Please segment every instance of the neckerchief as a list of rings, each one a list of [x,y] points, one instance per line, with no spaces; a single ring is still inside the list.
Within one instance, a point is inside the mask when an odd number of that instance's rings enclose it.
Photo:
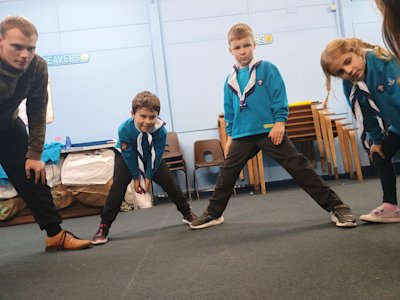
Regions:
[[[143,150],[142,144],[143,138],[147,139],[151,154],[151,168],[154,169],[154,164],[156,157],[156,155],[153,143],[153,138],[152,134],[160,128],[166,123],[160,119],[158,119],[153,129],[148,133],[140,131],[136,125],[135,123],[136,128],[139,132],[137,139],[138,163],[139,171],[141,180],[141,184],[144,184],[145,174],[146,173],[145,169]]]
[[[237,80],[237,76],[239,69],[238,65],[234,65],[228,79],[228,87],[239,97],[240,103],[240,110],[241,110],[247,107],[246,98],[247,97],[254,92],[256,80],[256,69],[260,64],[261,62],[262,61],[256,58],[253,58],[249,65],[249,74],[250,74],[248,83],[247,84],[243,91],[243,93],[241,92],[239,84]]]
[[[351,107],[356,119],[361,132],[361,137],[363,146],[367,151],[370,149],[370,145],[367,139],[367,136],[365,131],[363,117],[361,109],[359,102],[359,96],[364,95],[367,99],[370,107],[374,117],[377,121],[382,131],[385,132],[385,131],[380,111],[375,102],[365,82],[363,81],[359,81],[357,82],[353,82],[353,85],[350,96]]]

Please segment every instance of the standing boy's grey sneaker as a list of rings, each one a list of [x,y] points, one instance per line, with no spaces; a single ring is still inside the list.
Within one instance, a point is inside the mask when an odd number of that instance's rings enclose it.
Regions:
[[[201,229],[217,225],[221,224],[225,221],[224,220],[223,216],[219,217],[220,218],[215,218],[209,215],[207,211],[206,211],[200,216],[196,218],[190,225],[191,229]]]
[[[345,204],[340,204],[342,205],[338,205],[333,208],[332,213],[331,220],[339,227],[353,227],[357,226],[356,220],[350,208]]]
[[[195,215],[191,210],[183,215],[183,219],[182,221],[183,223],[188,225],[192,224],[192,223],[197,217],[196,213]]]

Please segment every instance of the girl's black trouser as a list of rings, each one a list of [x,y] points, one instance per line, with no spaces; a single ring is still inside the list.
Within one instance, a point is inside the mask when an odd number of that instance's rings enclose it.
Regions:
[[[397,205],[396,175],[392,162],[393,157],[400,149],[400,136],[388,130],[388,135],[384,139],[382,143],[382,150],[385,156],[384,160],[378,153],[374,153],[373,158],[373,163],[377,168],[380,178],[382,188],[383,192],[383,202],[385,202]]]
[[[130,183],[132,179],[130,172],[121,154],[117,151],[115,151],[115,161],[113,183],[108,194],[101,218],[101,223],[107,224],[110,227],[112,223],[116,218],[119,212],[120,206],[124,199],[127,187]],[[184,214],[190,211],[190,207],[181,189],[177,184],[173,175],[162,159],[159,167],[156,171],[154,176],[153,181],[160,185],[168,195],[172,202],[176,204],[178,211]]]
[[[41,183],[35,184],[34,179],[34,173],[32,173],[31,179],[26,179],[25,167],[26,155],[28,148],[28,136],[25,125],[19,117],[14,123],[12,128],[4,129],[0,129],[0,138],[1,142],[0,151],[0,163],[4,169],[9,179],[21,198],[26,202],[39,226],[42,230],[51,227],[57,227],[63,221],[55,208],[49,186]]]
[[[334,207],[343,203],[335,192],[329,188],[329,187],[315,171],[309,161],[300,153],[298,153],[295,147],[286,134],[280,145],[274,145],[266,133],[237,139],[232,141],[228,156],[221,168],[214,192],[207,210],[210,216],[217,218],[221,216],[227,205],[235,183],[241,171],[249,159],[255,155],[261,150],[280,164],[295,180],[321,207],[327,211],[331,211]]]

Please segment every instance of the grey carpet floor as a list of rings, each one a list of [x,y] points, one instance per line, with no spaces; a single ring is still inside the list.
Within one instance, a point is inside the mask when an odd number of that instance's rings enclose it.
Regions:
[[[319,207],[306,193],[296,186],[269,189],[265,195],[242,193],[232,198],[224,214],[225,221],[222,225],[202,230],[194,231],[183,225],[180,215],[172,203],[163,203],[149,209],[120,213],[110,232],[110,243],[81,251],[49,253],[44,252],[44,236],[35,223],[31,224],[0,228],[0,299],[219,299],[400,299],[400,239],[399,234],[400,224],[369,224],[361,222],[356,229],[338,229],[330,221],[330,215]],[[328,181],[330,185],[352,209],[356,216],[366,213],[380,204],[381,192],[379,181],[375,179],[367,179],[362,185],[352,180]],[[62,227],[84,238],[90,238],[96,230],[99,222],[99,215],[65,220]],[[208,199],[194,200],[191,204],[195,212],[201,213],[208,203]]]

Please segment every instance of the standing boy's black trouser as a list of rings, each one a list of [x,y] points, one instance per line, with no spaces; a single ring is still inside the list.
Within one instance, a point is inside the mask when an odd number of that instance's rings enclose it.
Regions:
[[[400,150],[400,136],[388,130],[388,135],[384,139],[382,143],[382,150],[386,158],[382,158],[378,153],[374,153],[373,158],[373,163],[377,168],[380,178],[382,188],[383,192],[383,202],[385,202],[397,205],[396,175],[396,173],[393,167],[392,160],[393,156]]]
[[[121,154],[117,151],[115,151],[115,161],[113,182],[107,197],[105,205],[101,217],[102,223],[106,224],[110,227],[112,223],[116,218],[119,212],[120,206],[124,199],[127,187],[132,180],[132,176]],[[162,159],[160,165],[154,175],[153,181],[160,185],[168,195],[172,202],[176,204],[178,211],[184,214],[190,211],[190,207],[181,189],[177,184],[173,175]]]
[[[210,199],[210,203],[207,209],[211,216],[216,218],[221,216],[227,205],[235,183],[241,171],[249,159],[258,153],[261,149],[268,155],[279,163],[295,180],[321,207],[327,211],[331,211],[334,207],[343,203],[338,196],[322,179],[319,175],[317,175],[311,164],[302,154],[297,152],[296,148],[286,134],[280,145],[274,145],[266,133],[233,140],[230,147],[228,156],[221,168],[212,198]]]
[[[9,179],[21,198],[26,202],[39,226],[42,230],[51,227],[55,227],[63,221],[55,208],[49,186],[46,184],[41,184],[41,180],[37,185],[34,181],[34,173],[31,174],[31,179],[26,179],[25,167],[26,155],[28,148],[28,136],[25,125],[19,117],[14,123],[13,128],[7,129],[0,129],[0,138],[1,142],[0,153],[0,163],[4,169]]]

